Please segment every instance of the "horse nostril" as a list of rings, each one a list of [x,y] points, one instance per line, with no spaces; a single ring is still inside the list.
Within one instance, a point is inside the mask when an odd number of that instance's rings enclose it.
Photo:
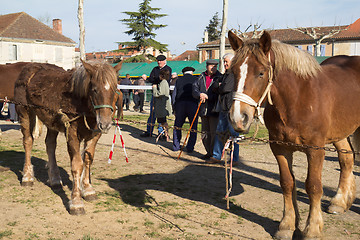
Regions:
[[[242,118],[243,126],[246,126],[249,120],[249,118],[247,114],[245,112],[243,115],[242,113]]]

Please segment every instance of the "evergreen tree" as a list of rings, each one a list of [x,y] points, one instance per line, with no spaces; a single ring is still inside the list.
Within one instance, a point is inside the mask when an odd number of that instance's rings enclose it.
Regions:
[[[160,8],[152,8],[150,5],[151,0],[143,0],[143,2],[139,4],[139,8],[138,12],[128,12],[130,11],[122,12],[129,16],[130,18],[118,20],[126,24],[129,30],[124,33],[128,34],[133,36],[132,42],[118,42],[119,44],[126,45],[128,48],[124,50],[117,50],[121,51],[137,50],[142,52],[142,56],[138,56],[127,60],[130,61],[144,61],[147,59],[155,59],[151,54],[145,55],[146,48],[151,47],[157,49],[161,52],[167,51],[167,44],[163,44],[159,42],[154,39],[156,35],[154,32],[155,30],[168,26],[163,24],[155,24],[154,21],[159,18],[166,16],[168,14],[162,14],[154,13],[162,9]]]
[[[221,34],[221,22],[219,17],[218,12],[216,12],[210,21],[208,27],[207,25],[206,29],[208,33],[209,41],[213,41],[219,39]]]

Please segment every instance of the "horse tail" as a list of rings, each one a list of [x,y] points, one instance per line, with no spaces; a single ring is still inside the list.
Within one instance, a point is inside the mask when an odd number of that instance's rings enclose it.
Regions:
[[[354,160],[355,164],[360,166],[360,153],[359,155],[360,149],[360,128],[357,128],[354,133],[348,138],[350,138],[350,142],[353,150],[355,152],[354,156]]]
[[[39,116],[35,116],[35,118],[33,120],[34,122],[32,134],[35,139],[39,138],[41,136],[42,132],[43,125],[42,121],[37,117]]]

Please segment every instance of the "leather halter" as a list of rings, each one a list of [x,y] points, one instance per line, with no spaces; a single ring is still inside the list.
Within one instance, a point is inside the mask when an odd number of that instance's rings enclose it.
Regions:
[[[269,61],[270,65],[269,72],[269,77],[267,86],[261,97],[258,102],[257,102],[251,98],[251,97],[246,94],[242,93],[234,92],[233,99],[235,101],[239,101],[248,104],[256,109],[256,113],[255,114],[256,118],[258,118],[261,123],[264,124],[264,120],[260,109],[262,103],[266,96],[268,97],[268,101],[270,105],[273,105],[270,92],[271,91],[271,87],[273,83],[273,70],[270,59],[270,52],[269,54]]]

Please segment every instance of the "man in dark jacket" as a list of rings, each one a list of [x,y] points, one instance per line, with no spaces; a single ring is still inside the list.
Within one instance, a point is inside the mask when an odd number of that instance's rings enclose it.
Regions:
[[[148,81],[152,84],[159,84],[160,82],[159,74],[162,69],[168,70],[170,75],[169,76],[168,83],[169,83],[172,70],[167,64],[166,66],[166,58],[164,55],[160,55],[156,57],[158,65],[159,66],[154,67],[149,76]],[[155,115],[153,112],[153,98],[152,96],[150,103],[150,115],[147,122],[147,128],[146,132],[143,133],[139,136],[144,137],[148,137],[152,136],[152,134],[155,122]],[[159,133],[161,133],[163,129],[160,125],[158,128]]]
[[[131,90],[129,89],[121,89],[121,91],[123,94],[123,106],[126,105],[126,110],[129,110],[130,98],[130,94]],[[120,85],[132,85],[132,83],[130,79],[130,75],[128,74],[126,74],[126,78],[122,80],[121,79]]]
[[[217,126],[214,147],[213,152],[213,156],[205,162],[212,164],[213,163],[221,163],[221,158],[224,145],[229,136],[237,137],[240,135],[233,128],[228,118],[228,113],[232,105],[233,101],[233,94],[235,81],[234,76],[230,68],[231,62],[234,55],[232,53],[228,53],[223,56],[225,72],[222,79],[221,83],[214,83],[214,90],[219,93],[219,102],[220,108],[219,121]],[[239,155],[239,145],[234,143],[233,162],[233,166],[238,165]]]
[[[217,69],[218,61],[213,59],[211,59],[206,61],[206,71],[201,74],[198,79],[193,85],[192,93],[193,97],[203,102],[200,109],[199,114],[201,118],[202,126],[202,131],[207,133],[203,140],[203,144],[206,150],[206,154],[201,159],[209,159],[212,155],[214,145],[214,141],[216,133],[216,128],[218,121],[218,114],[219,114],[216,110],[216,106],[218,99],[218,93],[214,92],[212,86],[214,82],[220,82],[222,75]]]
[[[196,131],[198,122],[198,116],[194,119],[198,105],[199,100],[192,96],[192,85],[197,81],[197,77],[193,76],[194,68],[190,67],[186,67],[182,69],[183,75],[176,81],[174,90],[172,95],[173,103],[173,108],[175,116],[174,126],[181,129],[187,117],[190,123],[195,120],[191,129]],[[180,150],[181,130],[174,129],[173,134],[173,150],[176,151]],[[187,152],[193,152],[195,143],[196,143],[197,133],[195,132],[191,132],[186,148]]]

